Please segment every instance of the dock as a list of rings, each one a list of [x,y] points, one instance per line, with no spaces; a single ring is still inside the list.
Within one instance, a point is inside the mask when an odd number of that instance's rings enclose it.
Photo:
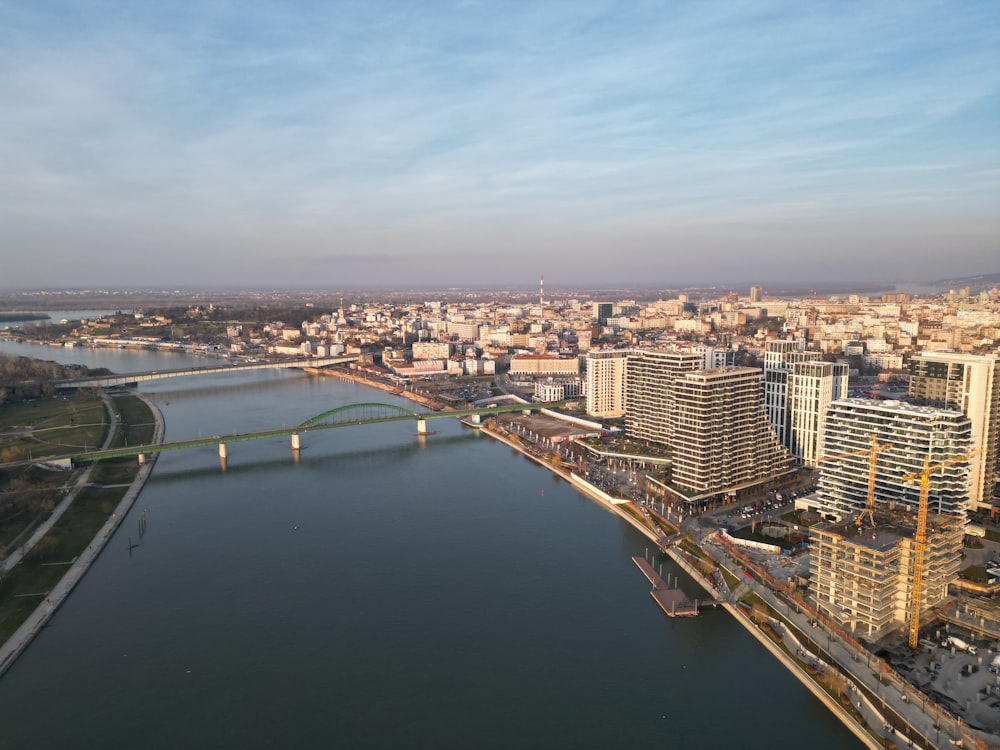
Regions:
[[[647,560],[633,555],[632,560],[652,584],[651,596],[668,617],[691,617],[698,615],[698,602],[690,600],[680,588],[670,588]]]

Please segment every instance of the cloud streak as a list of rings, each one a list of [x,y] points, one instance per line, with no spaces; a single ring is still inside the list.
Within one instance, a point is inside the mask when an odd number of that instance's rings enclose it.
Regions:
[[[0,239],[6,252],[63,254],[86,248],[100,260],[152,246],[174,259],[170,282],[183,284],[185,265],[196,274],[220,275],[238,266],[264,275],[275,252],[325,263],[338,256],[366,284],[377,256],[420,269],[420,260],[465,253],[453,282],[473,282],[503,251],[532,246],[577,259],[598,276],[643,277],[642,269],[614,268],[629,241],[640,264],[656,249],[682,242],[736,258],[744,243],[732,227],[755,228],[773,238],[773,275],[801,262],[793,249],[849,235],[862,220],[881,244],[887,274],[915,249],[906,221],[931,221],[955,238],[951,266],[967,256],[968,272],[982,272],[983,247],[1000,247],[995,208],[1000,202],[1000,22],[991,3],[897,3],[842,5],[584,3],[211,3],[164,10],[88,2],[86,15],[68,4],[43,2],[0,12],[0,100],[11,104],[0,117]],[[41,284],[29,264],[8,263],[0,285]],[[116,272],[95,263],[89,284]],[[130,269],[113,282],[146,282]]]

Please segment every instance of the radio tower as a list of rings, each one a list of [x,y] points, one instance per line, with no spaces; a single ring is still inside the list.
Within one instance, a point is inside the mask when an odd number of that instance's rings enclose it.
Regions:
[[[539,299],[540,301],[540,306],[544,306],[544,277],[540,275],[540,295]]]

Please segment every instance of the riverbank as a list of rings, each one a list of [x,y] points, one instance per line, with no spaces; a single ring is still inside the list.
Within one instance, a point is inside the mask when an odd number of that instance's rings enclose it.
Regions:
[[[343,380],[367,386],[402,397],[408,400],[434,410],[448,409],[448,407],[436,401],[401,387],[357,375],[343,369],[325,368],[302,368],[307,374],[329,377],[336,377]]]
[[[757,640],[843,724],[864,746],[874,750],[882,746],[844,707],[840,705],[797,663],[772,642],[750,618],[729,602],[721,600],[719,593],[712,584],[681,558],[679,552],[673,548],[668,551],[669,556],[702,588],[714,598]],[[617,500],[576,474],[556,466],[533,452],[522,442],[484,424],[483,432],[514,449],[523,455],[568,480],[580,492],[628,523],[654,543],[660,542],[657,534],[624,509],[627,501]]]
[[[73,590],[99,555],[131,509],[152,472],[158,454],[152,454],[141,466],[126,492],[108,519],[97,534],[75,560],[66,573],[47,595],[44,602],[37,607],[13,634],[0,648],[0,677],[8,670],[37,634],[42,630]],[[162,442],[164,431],[162,413],[152,401],[137,392],[136,396],[142,399],[153,415],[154,423],[154,442]]]

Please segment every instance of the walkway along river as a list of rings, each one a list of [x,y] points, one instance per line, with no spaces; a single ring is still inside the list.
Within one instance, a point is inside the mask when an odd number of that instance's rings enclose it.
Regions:
[[[666,742],[675,747],[770,747],[806,743],[818,750],[859,746],[849,733],[722,610],[709,610],[690,620],[667,620],[648,594],[648,584],[631,562],[649,543],[565,482],[501,444],[451,421],[441,420],[434,435],[417,439],[409,422],[307,434],[297,463],[285,440],[246,443],[231,451],[225,473],[215,451],[163,454],[125,524],[45,629],[0,681],[5,748],[260,747],[608,748]],[[293,424],[334,406],[372,400],[372,391],[359,385],[287,372],[144,386],[165,414],[167,440]],[[124,533],[144,511],[149,523],[142,545],[129,557]],[[681,585],[697,592],[682,573]]]

